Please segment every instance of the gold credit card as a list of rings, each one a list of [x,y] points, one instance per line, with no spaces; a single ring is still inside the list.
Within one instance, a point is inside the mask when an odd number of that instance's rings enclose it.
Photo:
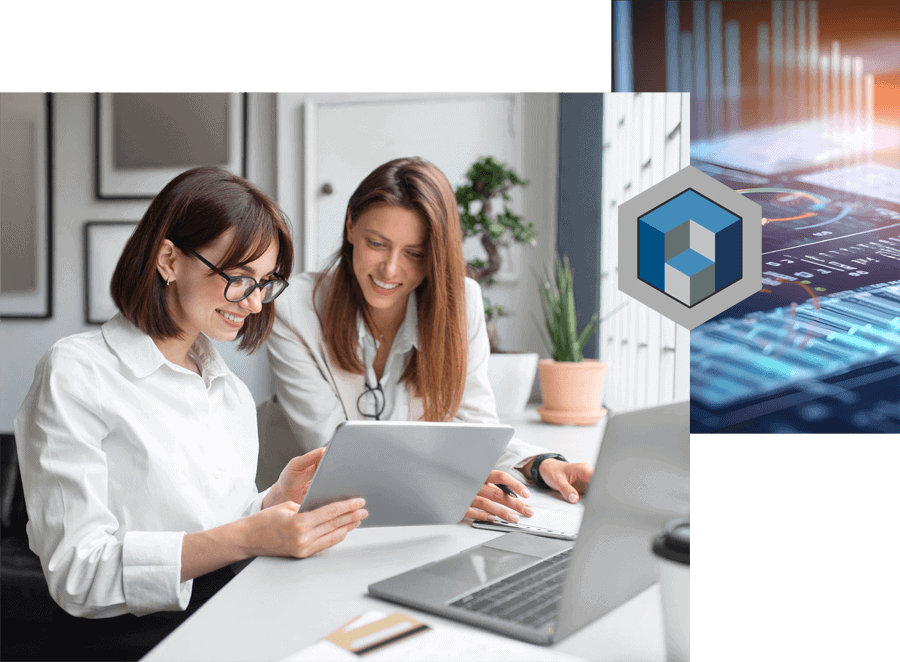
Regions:
[[[407,615],[398,612],[381,619],[358,628],[346,629],[352,622],[329,634],[325,639],[356,655],[362,655],[410,636],[431,629],[426,625]]]

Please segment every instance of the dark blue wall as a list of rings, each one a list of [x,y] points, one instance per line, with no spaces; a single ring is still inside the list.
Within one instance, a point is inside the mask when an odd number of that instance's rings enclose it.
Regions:
[[[579,329],[599,310],[599,266],[601,194],[602,94],[580,93],[563,93],[560,100],[558,210],[557,250],[560,256],[568,255],[575,274],[574,287]],[[589,339],[584,351],[585,358],[598,358],[598,342],[596,334]]]

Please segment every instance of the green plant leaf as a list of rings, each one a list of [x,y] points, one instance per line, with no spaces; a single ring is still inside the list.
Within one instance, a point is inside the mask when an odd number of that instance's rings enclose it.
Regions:
[[[583,361],[583,349],[587,341],[598,327],[599,323],[598,315],[595,314],[582,330],[576,342],[577,351],[579,355],[581,355]]]

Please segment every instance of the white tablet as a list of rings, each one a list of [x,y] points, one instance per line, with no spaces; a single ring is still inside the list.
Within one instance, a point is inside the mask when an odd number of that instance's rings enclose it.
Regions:
[[[338,426],[319,465],[299,511],[306,512],[336,501],[362,496],[370,516],[361,522],[363,527],[447,524],[459,522],[495,466],[513,434],[512,426],[486,424],[410,422],[346,421]]]

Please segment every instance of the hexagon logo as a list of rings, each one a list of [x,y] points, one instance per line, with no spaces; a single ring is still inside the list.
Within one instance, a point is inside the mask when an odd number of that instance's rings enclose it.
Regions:
[[[692,329],[761,289],[761,206],[691,166],[688,166],[619,206],[619,290],[685,327]]]

